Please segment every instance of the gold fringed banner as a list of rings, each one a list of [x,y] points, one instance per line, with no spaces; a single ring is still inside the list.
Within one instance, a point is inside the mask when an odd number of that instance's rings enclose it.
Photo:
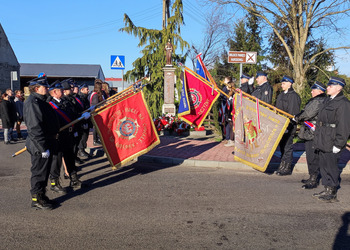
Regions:
[[[141,90],[140,92],[132,94],[116,100],[105,108],[92,116],[92,120],[100,136],[101,140],[109,161],[114,169],[141,155],[146,153],[160,143],[160,141],[142,92]]]
[[[234,159],[263,172],[265,171],[289,123],[289,118],[274,112],[270,109],[261,105],[259,107],[259,116],[257,116],[257,106],[255,102],[237,93],[235,95],[235,126],[234,130],[235,136],[235,140]],[[257,117],[260,117],[261,130],[258,129],[258,124]]]

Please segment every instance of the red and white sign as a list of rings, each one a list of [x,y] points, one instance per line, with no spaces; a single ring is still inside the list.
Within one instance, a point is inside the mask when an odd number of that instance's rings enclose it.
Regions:
[[[235,51],[229,51],[228,54],[228,63],[233,63],[256,64],[257,60],[257,52],[253,52]]]

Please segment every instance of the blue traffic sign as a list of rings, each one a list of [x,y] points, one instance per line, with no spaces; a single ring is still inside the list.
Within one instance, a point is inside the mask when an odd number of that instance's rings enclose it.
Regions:
[[[111,69],[125,69],[125,56],[121,55],[111,55]]]

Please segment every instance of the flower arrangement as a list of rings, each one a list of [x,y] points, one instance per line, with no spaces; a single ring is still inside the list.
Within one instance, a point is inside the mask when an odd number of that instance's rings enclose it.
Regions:
[[[169,131],[169,132],[171,135],[174,131],[177,135],[181,135],[184,132],[190,129],[192,126],[189,125],[185,122],[179,119],[179,118],[169,114],[166,114],[162,116],[157,118],[158,119],[154,119],[154,123],[157,130],[158,131]]]

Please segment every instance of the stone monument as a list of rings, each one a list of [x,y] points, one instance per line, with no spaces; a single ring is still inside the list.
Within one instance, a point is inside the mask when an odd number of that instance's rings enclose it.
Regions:
[[[174,101],[174,94],[175,88],[174,90],[175,80],[175,69],[172,64],[171,61],[173,46],[170,42],[169,38],[168,42],[165,47],[166,55],[166,64],[164,68],[163,67],[164,75],[164,103],[162,109],[162,113],[164,114],[169,113],[167,114],[175,115],[176,113]]]

